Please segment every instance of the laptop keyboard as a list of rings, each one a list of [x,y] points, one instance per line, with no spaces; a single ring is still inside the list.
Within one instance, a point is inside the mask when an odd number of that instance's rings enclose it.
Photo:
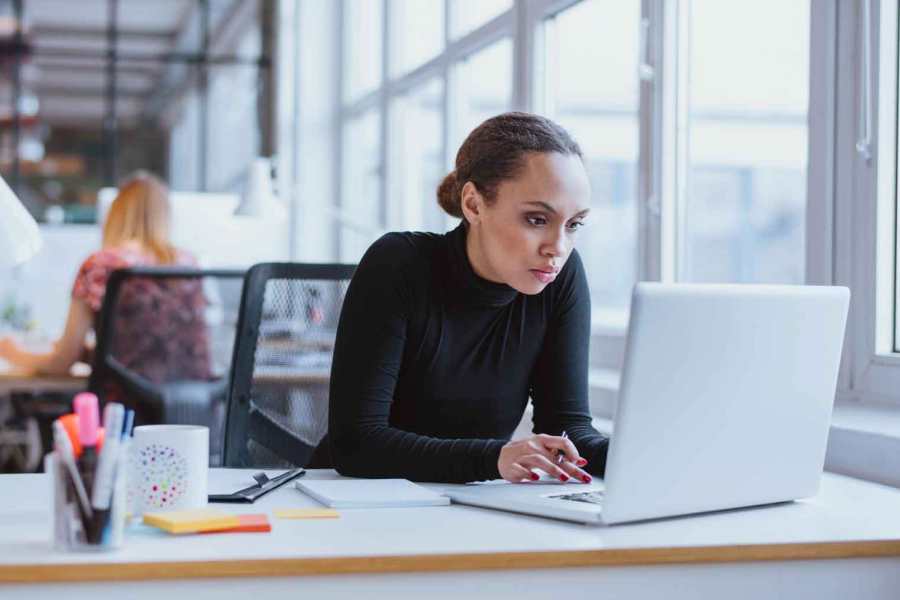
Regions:
[[[594,490],[590,491],[571,493],[548,496],[550,498],[567,500],[592,504],[603,504],[603,499],[604,495],[602,491]]]

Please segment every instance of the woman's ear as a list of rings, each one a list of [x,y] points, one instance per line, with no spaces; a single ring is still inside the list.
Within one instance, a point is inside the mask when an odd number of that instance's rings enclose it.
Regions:
[[[464,218],[471,224],[476,224],[480,219],[484,204],[484,200],[472,181],[467,181],[464,185],[461,191],[461,208]]]

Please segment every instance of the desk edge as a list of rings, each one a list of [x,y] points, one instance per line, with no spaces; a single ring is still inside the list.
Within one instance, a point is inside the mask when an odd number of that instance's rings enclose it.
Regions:
[[[641,565],[837,559],[849,558],[900,557],[900,539],[812,543],[797,543],[621,549],[606,549],[583,551],[472,553],[269,559],[123,563],[9,564],[0,566],[0,583],[34,583],[92,581],[162,580],[191,578],[270,577],[353,574],[432,572]]]

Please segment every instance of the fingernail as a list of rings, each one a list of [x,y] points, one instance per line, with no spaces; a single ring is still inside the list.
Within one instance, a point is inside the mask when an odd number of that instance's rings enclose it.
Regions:
[[[530,477],[533,481],[537,481],[539,479],[539,475],[536,474],[536,473],[532,473],[531,472]]]
[[[566,474],[561,474],[559,477],[560,481],[565,482],[569,480],[569,476],[565,475]]]
[[[588,461],[587,460],[583,458],[579,458],[576,463],[579,466],[584,466],[586,465]]]
[[[590,476],[585,475],[585,476],[582,477],[582,481],[585,483],[590,483],[592,480]]]

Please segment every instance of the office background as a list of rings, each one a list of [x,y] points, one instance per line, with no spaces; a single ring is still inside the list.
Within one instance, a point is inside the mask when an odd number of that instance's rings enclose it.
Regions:
[[[608,419],[614,410],[631,286],[637,280],[835,284],[850,286],[853,298],[829,462],[834,467],[898,484],[896,464],[866,466],[900,438],[900,367],[896,338],[897,23],[880,17],[890,0],[681,0],[79,0],[0,0],[0,170],[41,224],[46,247],[34,261],[0,276],[0,328],[25,330],[27,336],[53,338],[61,332],[72,277],[81,259],[98,246],[103,191],[136,167],[160,172],[174,191],[176,238],[212,266],[245,266],[264,259],[355,262],[374,238],[396,229],[443,231],[455,225],[437,208],[433,189],[452,165],[456,149],[469,131],[487,116],[515,108],[546,114],[569,128],[583,147],[593,190],[591,219],[580,240],[593,298],[591,398],[594,415]],[[275,198],[267,209],[237,216],[254,165],[270,168]]]

